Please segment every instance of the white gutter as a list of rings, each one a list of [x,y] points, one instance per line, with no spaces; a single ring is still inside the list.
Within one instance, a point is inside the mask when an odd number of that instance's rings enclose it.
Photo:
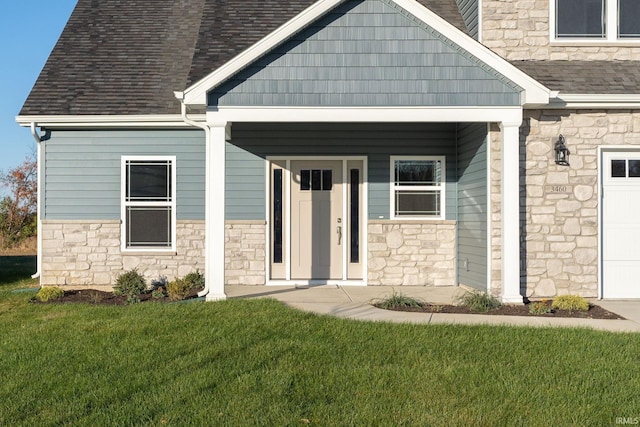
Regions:
[[[41,143],[43,140],[37,129],[38,126],[36,122],[31,122],[30,126],[32,135],[37,144],[37,220],[37,265],[36,267],[37,271],[30,277],[34,279],[41,278],[42,264],[42,219],[41,215],[42,197],[42,180],[41,149]],[[42,282],[40,279],[40,286],[42,286]]]
[[[190,126],[199,128],[205,131],[205,140],[206,148],[208,151],[210,144],[210,129],[206,122],[200,122],[190,119],[187,114],[187,108],[184,102],[184,92],[175,91],[174,94],[181,104],[181,117],[184,123]],[[197,294],[200,297],[206,296],[209,292],[210,285],[210,281],[205,279],[205,288]],[[210,203],[209,198],[211,197],[208,190],[205,197],[206,209],[209,209]],[[207,242],[208,236],[205,236],[205,252],[209,243]],[[207,273],[205,270],[205,276]]]
[[[542,108],[550,109],[640,109],[640,94],[563,94],[557,93],[550,101],[549,105]]]
[[[127,127],[144,127],[155,126],[164,128],[169,127],[181,128],[188,127],[180,114],[166,114],[162,115],[85,115],[81,116],[75,115],[28,115],[16,117],[16,122],[25,128],[35,122],[41,127],[49,128],[62,127],[87,128],[109,128],[126,126]]]

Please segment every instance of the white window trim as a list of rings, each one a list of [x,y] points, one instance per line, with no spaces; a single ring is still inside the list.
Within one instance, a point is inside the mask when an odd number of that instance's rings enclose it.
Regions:
[[[177,163],[176,156],[137,156],[121,156],[121,251],[128,253],[176,253],[176,244],[177,196]],[[171,202],[126,202],[126,166],[128,161],[167,161],[171,162]],[[126,237],[127,221],[126,208],[130,206],[169,206],[171,209],[171,247],[165,247],[161,248],[155,247],[139,247],[131,248],[127,247]]]
[[[390,172],[389,176],[390,198],[390,219],[395,220],[405,220],[409,221],[414,220],[444,220],[446,216],[446,160],[445,156],[390,156]],[[395,161],[398,160],[410,161],[415,160],[424,160],[441,161],[443,174],[440,186],[427,186],[395,187]],[[440,190],[440,207],[441,205],[440,215],[436,216],[427,216],[423,215],[407,216],[403,215],[399,216],[395,216],[395,193],[397,188],[408,188],[411,190],[419,191]]]
[[[634,38],[629,37],[621,38],[618,37],[618,0],[603,0],[606,2],[605,7],[606,20],[605,23],[605,38],[565,37],[556,37],[556,0],[549,0],[549,23],[550,43],[557,45],[600,45],[604,44],[608,45],[612,44],[623,45],[640,45],[640,37]]]

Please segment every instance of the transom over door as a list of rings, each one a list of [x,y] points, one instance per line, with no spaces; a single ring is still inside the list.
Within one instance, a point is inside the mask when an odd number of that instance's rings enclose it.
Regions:
[[[343,267],[344,222],[343,211],[342,161],[291,161],[291,279],[341,279]]]
[[[603,298],[621,299],[626,298],[640,298],[640,152],[604,152],[603,156],[602,233],[602,246],[603,250],[602,257],[603,278],[602,291]]]

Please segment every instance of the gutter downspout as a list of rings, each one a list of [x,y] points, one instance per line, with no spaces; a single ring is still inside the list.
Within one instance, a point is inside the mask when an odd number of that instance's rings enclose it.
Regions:
[[[37,213],[36,211],[37,219],[37,271],[30,277],[34,279],[41,278],[42,264],[42,218],[41,214],[42,198],[42,179],[41,148],[41,144],[46,138],[46,134],[41,136],[37,129],[37,123],[31,121],[31,133],[37,144]],[[40,280],[40,286],[42,286],[42,280]]]
[[[205,123],[198,122],[189,118],[187,114],[187,108],[184,102],[184,92],[177,92],[177,90],[174,94],[176,98],[180,101],[181,105],[181,115],[183,120],[185,124],[195,127],[199,128],[205,131],[205,140],[206,148],[208,151],[210,144],[210,127]],[[200,297],[206,296],[209,292],[209,281],[205,279],[205,288],[197,294]],[[205,201],[207,208],[211,205],[209,200],[210,196],[208,190],[206,193],[206,201]],[[205,240],[205,245],[209,245],[208,244]],[[204,239],[207,239],[206,235]]]

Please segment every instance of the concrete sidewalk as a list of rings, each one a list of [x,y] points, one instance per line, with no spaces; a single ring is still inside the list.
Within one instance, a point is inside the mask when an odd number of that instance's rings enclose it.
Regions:
[[[440,323],[453,324],[482,324],[551,327],[585,327],[594,329],[618,332],[640,332],[640,301],[594,301],[594,303],[627,319],[625,320],[614,320],[505,316],[434,313],[415,313],[384,310],[373,307],[370,302],[391,296],[394,291],[407,296],[418,298],[433,304],[451,304],[464,293],[463,289],[456,287],[393,287],[379,286],[359,287],[355,286],[347,287],[328,285],[298,288],[293,286],[252,286],[230,285],[225,287],[228,298],[274,298],[301,310],[340,317],[361,320],[436,324]]]

